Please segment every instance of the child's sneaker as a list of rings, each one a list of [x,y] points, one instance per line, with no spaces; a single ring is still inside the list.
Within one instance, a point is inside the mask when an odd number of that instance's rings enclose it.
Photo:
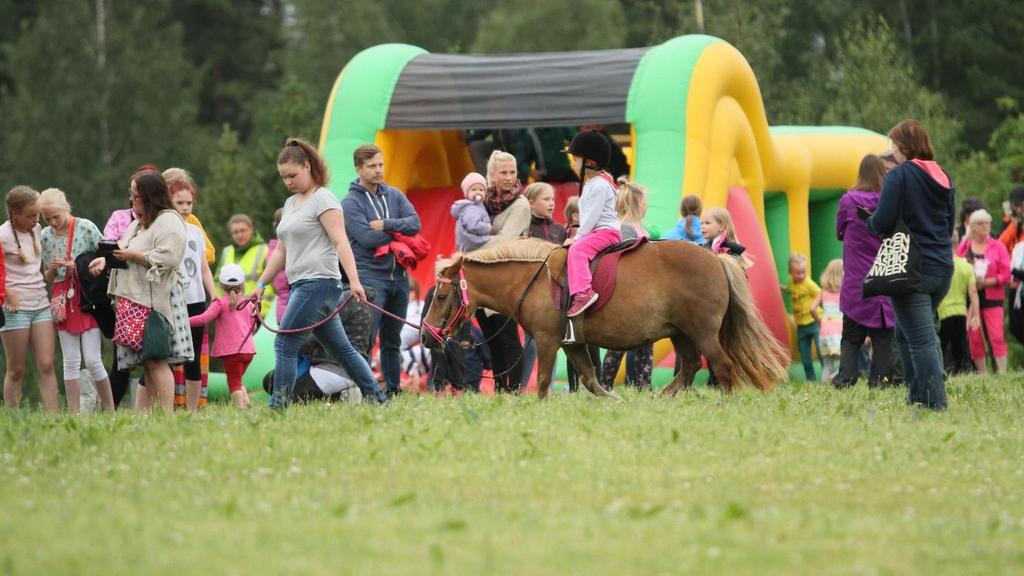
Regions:
[[[578,294],[573,297],[572,304],[567,311],[567,316],[571,318],[580,315],[598,300],[599,295],[590,288],[586,291]]]

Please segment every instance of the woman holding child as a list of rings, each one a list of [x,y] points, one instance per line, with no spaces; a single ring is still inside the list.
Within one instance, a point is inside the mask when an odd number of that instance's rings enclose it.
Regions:
[[[520,238],[529,229],[531,214],[529,203],[522,191],[515,157],[507,152],[494,151],[487,162],[487,180],[490,185],[484,200],[484,206],[491,219],[491,238],[484,244],[484,248],[495,246],[503,242]],[[495,391],[515,393],[520,390],[522,379],[521,361],[523,354],[523,348],[519,338],[518,324],[508,317],[488,310],[480,309],[475,315],[490,350],[495,381]]]

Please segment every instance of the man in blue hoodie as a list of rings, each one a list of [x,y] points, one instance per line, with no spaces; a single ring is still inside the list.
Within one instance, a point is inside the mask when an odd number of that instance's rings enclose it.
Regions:
[[[358,273],[364,286],[373,288],[376,293],[372,299],[374,304],[403,319],[407,312],[409,292],[407,271],[389,251],[384,257],[375,257],[376,249],[393,241],[392,232],[414,237],[421,230],[420,220],[414,208],[402,192],[383,183],[384,163],[381,150],[373,145],[362,145],[356,149],[353,156],[358,178],[351,183],[348,194],[342,203],[347,234],[355,257]],[[374,311],[371,344],[380,333],[381,365],[389,396],[394,396],[400,392],[401,361],[400,350],[402,322]]]

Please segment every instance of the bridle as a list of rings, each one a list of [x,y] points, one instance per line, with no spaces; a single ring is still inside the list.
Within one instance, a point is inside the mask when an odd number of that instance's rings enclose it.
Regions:
[[[458,284],[451,279],[440,276],[436,279],[436,283],[453,285],[458,294],[459,306],[449,320],[442,326],[435,326],[428,323],[425,319],[421,320],[422,330],[444,348],[464,322],[471,318],[471,309],[468,298],[468,287],[463,268],[460,267]],[[523,291],[512,311],[507,315],[505,323],[489,338],[481,342],[475,343],[473,347],[481,347],[497,337],[512,320],[516,313],[522,305],[536,281],[545,268],[553,249],[544,259]]]
[[[424,318],[421,322],[423,331],[443,346],[456,332],[462,324],[470,318],[470,308],[468,298],[468,286],[464,271],[460,266],[459,273],[459,279],[456,283],[451,279],[440,276],[436,279],[436,283],[452,285],[456,291],[458,302],[458,307],[447,323],[442,326],[435,326],[428,323]]]

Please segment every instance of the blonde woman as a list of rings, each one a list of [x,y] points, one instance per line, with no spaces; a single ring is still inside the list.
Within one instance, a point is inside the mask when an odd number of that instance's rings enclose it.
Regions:
[[[6,206],[9,219],[0,228],[0,236],[6,273],[6,299],[4,305],[6,322],[0,331],[6,362],[6,372],[4,382],[4,402],[9,407],[16,407],[20,404],[24,372],[30,346],[38,373],[37,379],[44,407],[47,412],[56,412],[58,408],[58,396],[54,364],[54,349],[55,335],[44,278],[41,272],[41,257],[38,192],[26,186],[16,186],[6,195]]]
[[[38,204],[44,220],[48,225],[41,233],[42,260],[45,280],[52,285],[52,296],[66,295],[66,319],[55,324],[63,355],[64,382],[69,414],[79,413],[81,391],[79,381],[83,359],[95,385],[103,410],[113,410],[113,399],[110,382],[102,358],[102,334],[95,318],[80,308],[78,294],[83,289],[75,271],[75,260],[84,253],[96,252],[101,235],[97,226],[89,220],[71,215],[71,207],[64,192],[54,187],[41,192]]]
[[[530,227],[531,213],[529,201],[523,194],[523,189],[519,179],[516,157],[506,152],[494,151],[487,162],[487,173],[488,191],[484,201],[487,211],[491,218],[492,237],[483,247],[492,247],[503,242],[520,238]]]

